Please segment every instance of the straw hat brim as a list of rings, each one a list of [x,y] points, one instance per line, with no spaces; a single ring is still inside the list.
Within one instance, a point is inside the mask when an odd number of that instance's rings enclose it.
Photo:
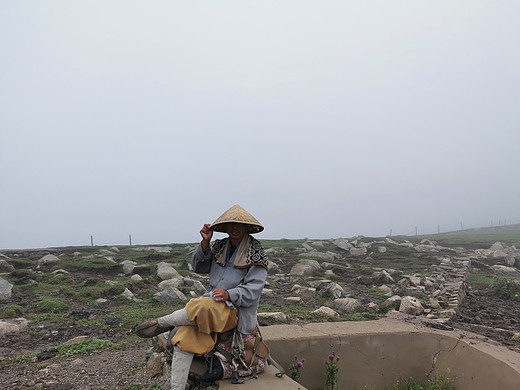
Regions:
[[[248,233],[251,234],[258,233],[264,230],[264,228],[256,218],[255,218],[248,212],[239,205],[234,205],[213,222],[210,228],[215,231],[220,232],[226,233],[225,226],[226,223],[239,223],[248,225]]]

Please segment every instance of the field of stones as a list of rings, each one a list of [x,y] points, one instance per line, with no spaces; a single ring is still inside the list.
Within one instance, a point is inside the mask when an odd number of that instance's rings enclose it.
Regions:
[[[129,331],[138,322],[166,314],[184,305],[189,298],[202,295],[208,287],[208,277],[190,272],[190,260],[197,243],[149,246],[72,247],[0,251],[0,387],[7,389],[139,389],[154,388],[158,379],[145,367],[150,341],[139,339]],[[426,237],[342,238],[326,240],[261,240],[269,256],[270,267],[259,310],[259,325],[332,321],[360,321],[380,318],[392,310],[427,319],[431,327],[465,329],[485,336],[514,350],[520,351],[520,246],[520,225],[508,227]]]

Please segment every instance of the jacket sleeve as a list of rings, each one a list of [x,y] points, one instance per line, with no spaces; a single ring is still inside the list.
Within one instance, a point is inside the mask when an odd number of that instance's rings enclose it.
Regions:
[[[205,252],[204,252],[200,243],[192,256],[191,265],[194,272],[200,274],[209,273],[211,266],[213,254],[209,244]]]
[[[248,271],[242,283],[236,287],[227,290],[230,297],[230,301],[237,307],[249,307],[258,304],[259,299],[266,280],[267,271],[264,267],[258,266],[252,266]]]

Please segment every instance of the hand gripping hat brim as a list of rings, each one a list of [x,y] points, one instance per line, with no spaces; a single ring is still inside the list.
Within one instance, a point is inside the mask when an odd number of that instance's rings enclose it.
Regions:
[[[211,226],[212,230],[225,233],[225,223],[240,223],[248,225],[248,233],[251,234],[260,232],[264,230],[264,228],[257,219],[256,219],[248,212],[239,205],[234,205],[220,216]]]

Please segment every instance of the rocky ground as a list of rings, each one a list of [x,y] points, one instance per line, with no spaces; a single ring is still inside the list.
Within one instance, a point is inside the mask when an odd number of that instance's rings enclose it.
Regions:
[[[157,283],[177,279],[181,281],[176,289],[187,296],[197,295],[197,281],[206,286],[206,279],[198,279],[185,268],[192,245],[155,250],[147,248],[141,253],[111,250],[101,255],[98,249],[74,248],[28,252],[23,251],[4,253],[3,260],[15,266],[8,273],[4,268],[2,276],[13,285],[12,296],[0,300],[0,309],[18,305],[24,309],[21,317],[27,320],[18,331],[0,330],[0,389],[118,389],[125,390],[159,388],[161,377],[146,369],[146,359],[150,351],[151,341],[139,339],[129,333],[132,324],[141,319],[153,316],[148,309],[150,305],[161,312],[183,305],[182,299],[174,298],[169,302],[152,304],[161,288]],[[520,333],[520,302],[514,295],[520,275],[514,273],[518,263],[514,246],[501,245],[493,247],[482,245],[480,249],[442,246],[430,241],[412,244],[386,240],[357,239],[338,241],[272,241],[266,243],[273,266],[259,312],[274,314],[260,317],[261,326],[268,326],[273,323],[292,323],[376,319],[392,309],[404,310],[399,303],[411,293],[423,308],[415,315],[437,321],[438,326],[465,330],[482,335],[495,342],[520,352],[520,344],[513,335]],[[53,348],[79,336],[112,342],[109,348],[67,355],[56,353]],[[58,295],[68,305],[65,311],[55,316],[35,309],[42,295],[52,297]],[[514,282],[506,294],[497,294],[496,286],[488,282],[499,275],[494,266],[510,268],[506,278]],[[101,269],[79,269],[78,265],[84,256],[96,264],[98,257],[109,258],[112,265]],[[181,274],[164,276],[156,274],[160,262],[172,263]],[[97,280],[111,280],[115,290],[103,290],[101,301],[92,286],[99,286]],[[37,263],[43,256],[54,253],[61,259],[52,264]],[[449,269],[443,274],[439,273],[439,264],[460,266],[461,272]],[[143,311],[134,317],[121,309],[125,304]],[[123,286],[131,291],[131,297],[113,299],[113,294],[123,292]],[[386,309],[385,301],[397,295],[400,301]],[[133,261],[136,268],[121,270],[124,261]],[[342,306],[346,300],[357,301],[352,310]],[[4,311],[3,322],[16,323],[15,316],[6,316]],[[53,272],[65,275],[55,279],[47,279]],[[470,260],[478,266],[463,267]],[[142,275],[142,281],[135,277],[137,269]],[[447,285],[460,286],[450,292]],[[78,292],[85,290],[81,300]],[[381,291],[382,285],[390,289]]]

